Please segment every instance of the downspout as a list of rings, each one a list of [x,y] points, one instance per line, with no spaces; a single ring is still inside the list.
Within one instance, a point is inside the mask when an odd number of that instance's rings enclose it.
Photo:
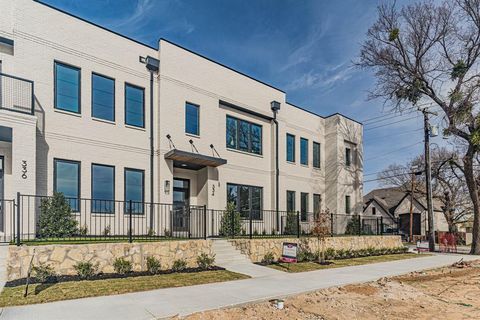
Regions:
[[[275,201],[276,223],[276,228],[277,232],[280,232],[279,209],[279,129],[278,125],[277,114],[280,109],[280,103],[276,101],[271,101],[271,109],[273,112],[273,121],[275,125]]]

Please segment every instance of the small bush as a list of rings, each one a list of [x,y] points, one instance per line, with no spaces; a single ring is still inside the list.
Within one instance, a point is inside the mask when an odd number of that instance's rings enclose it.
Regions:
[[[155,236],[156,233],[155,232],[153,228],[149,228],[148,231],[147,236],[151,237]]]
[[[79,228],[79,235],[84,236],[86,236],[88,233],[88,228],[85,224],[84,226]]]
[[[179,260],[175,260],[173,264],[172,269],[175,272],[179,272],[185,270],[187,268],[187,264],[186,260],[182,259],[177,259]]]
[[[254,230],[253,235],[254,236],[259,236],[259,232],[256,230]]]
[[[215,259],[215,255],[211,256],[210,256],[205,253],[201,253],[197,258],[197,263],[199,267],[203,270],[209,269],[210,268],[214,265]]]
[[[98,265],[93,265],[93,263],[89,262],[78,262],[78,263],[74,265],[74,269],[75,269],[79,277],[83,279],[87,279],[92,277],[97,273]]]
[[[298,227],[297,214],[294,212],[288,212],[286,216],[286,222],[284,230],[284,234],[287,235],[296,235],[298,231]]]
[[[105,227],[102,233],[103,236],[107,236],[110,235],[111,230],[111,226],[109,225]]]
[[[56,275],[53,269],[54,268],[49,265],[47,265],[42,263],[40,264],[32,267],[32,272],[34,276],[37,281],[42,283],[51,282],[55,279]]]
[[[264,256],[261,262],[264,264],[269,265],[275,262],[275,257],[273,253],[269,251]]]
[[[160,272],[161,268],[161,265],[160,260],[152,256],[150,256],[146,258],[147,267],[147,271],[152,274],[156,274]]]
[[[116,273],[121,274],[126,274],[131,272],[133,267],[131,261],[127,260],[124,258],[116,258],[114,261],[113,266]]]
[[[334,259],[336,257],[336,253],[335,249],[331,248],[327,248],[325,251],[325,259],[328,260]]]
[[[267,230],[263,229],[262,234],[264,236],[266,236],[266,231]]]
[[[40,205],[40,214],[38,222],[38,235],[45,238],[52,237],[69,237],[78,234],[78,223],[72,213],[72,209],[68,200],[64,197],[63,193],[54,192],[53,197],[45,198],[42,199]],[[76,202],[76,200],[71,200],[74,202]]]

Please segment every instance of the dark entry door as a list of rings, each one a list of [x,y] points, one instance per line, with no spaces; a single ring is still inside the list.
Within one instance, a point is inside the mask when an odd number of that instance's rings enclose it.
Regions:
[[[188,231],[189,227],[189,222],[190,212],[189,207],[190,185],[189,180],[185,179],[174,178],[173,183],[173,212],[172,221],[173,231]]]

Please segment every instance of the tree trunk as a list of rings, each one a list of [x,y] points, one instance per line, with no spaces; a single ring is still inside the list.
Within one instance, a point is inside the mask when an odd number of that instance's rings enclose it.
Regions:
[[[473,215],[474,219],[473,223],[472,242],[470,254],[480,254],[480,232],[479,234],[480,220],[479,212],[480,206],[480,201],[478,193],[478,187],[476,183],[474,171],[473,167],[474,149],[473,145],[469,145],[467,152],[463,158],[464,164],[464,172],[465,178],[473,206]]]

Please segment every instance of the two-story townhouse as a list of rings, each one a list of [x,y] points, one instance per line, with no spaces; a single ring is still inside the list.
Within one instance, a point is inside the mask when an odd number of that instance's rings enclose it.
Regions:
[[[154,48],[34,0],[0,1],[3,17],[0,22],[0,189],[3,199],[37,203],[36,198],[17,198],[17,193],[38,197],[63,192],[80,221],[101,220],[92,232],[101,232],[108,227],[105,216],[113,217],[126,213],[126,201],[135,201],[134,211],[158,236],[167,232],[190,232],[196,219],[190,219],[190,206],[223,210],[228,202],[234,203],[241,215],[263,221],[261,229],[280,230],[284,221],[281,212],[300,211],[302,222],[309,222],[308,213],[328,209],[332,212],[349,214],[360,211],[362,202],[362,124],[338,114],[323,117],[288,103],[285,92],[163,39]],[[32,214],[22,220],[23,231],[34,234],[38,212],[32,209]],[[3,230],[7,235],[13,222],[4,204],[2,211]],[[169,204],[166,209],[155,204]],[[210,234],[216,234],[212,223]],[[165,210],[173,213],[163,216]]]

